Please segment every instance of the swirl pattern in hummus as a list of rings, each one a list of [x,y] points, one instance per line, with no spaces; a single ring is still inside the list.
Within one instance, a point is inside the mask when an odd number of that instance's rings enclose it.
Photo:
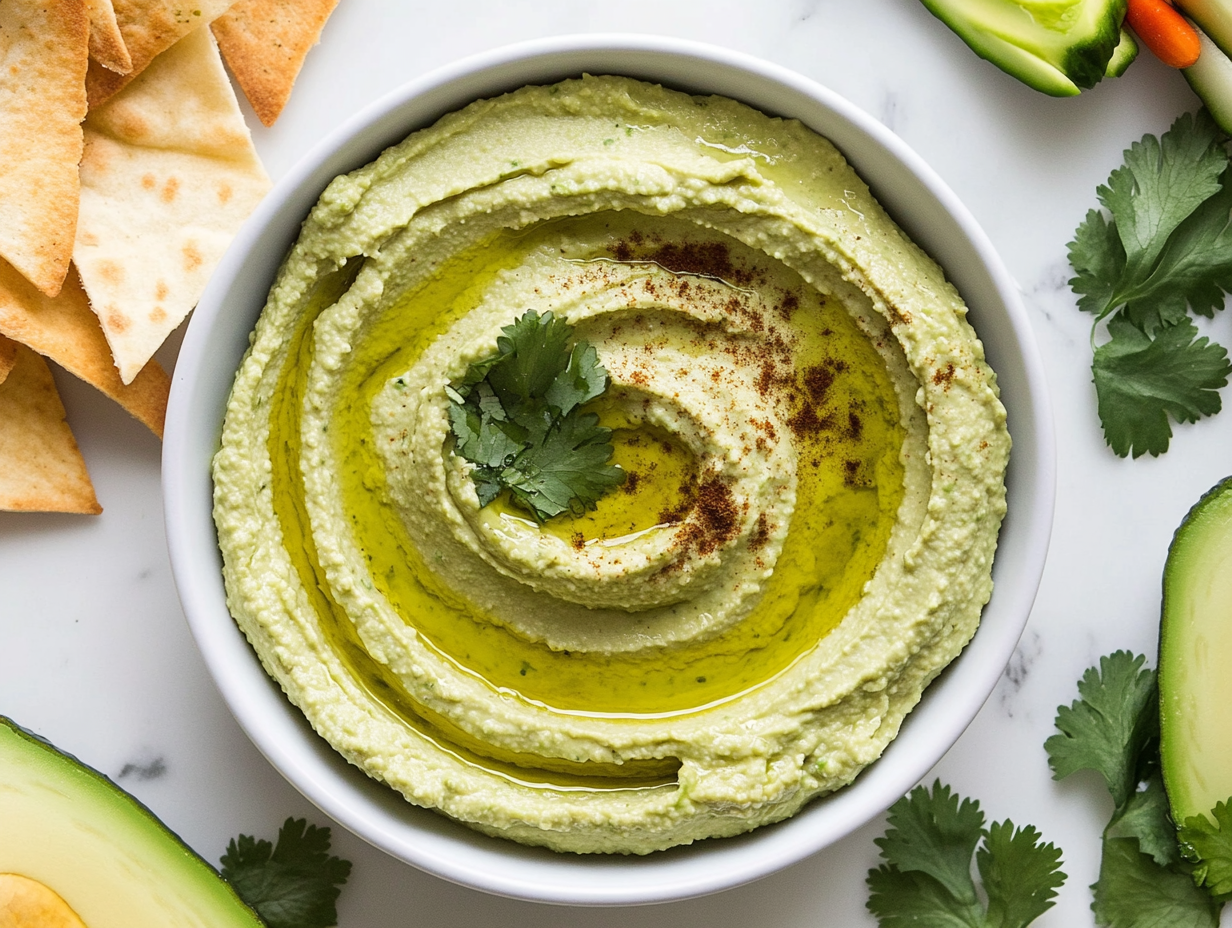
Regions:
[[[1005,413],[962,302],[937,266],[904,237],[831,145],[796,122],[773,119],[726,98],[696,98],[623,78],[586,78],[472,103],[329,185],[279,274],[236,380],[215,465],[215,512],[231,610],[268,670],[321,735],[353,763],[407,797],[488,833],[568,851],[641,853],[743,831],[791,815],[812,798],[845,785],[882,752],[926,686],[971,638],[991,589],[991,562],[1004,509]],[[593,512],[536,523],[502,499],[480,508],[466,460],[452,453],[445,386],[495,351],[499,331],[530,309],[562,316],[595,348],[612,384],[592,408],[614,432],[615,459],[629,478]]]

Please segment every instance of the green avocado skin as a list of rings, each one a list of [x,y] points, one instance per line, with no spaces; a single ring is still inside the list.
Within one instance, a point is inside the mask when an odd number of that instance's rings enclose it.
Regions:
[[[14,873],[40,881],[63,897],[89,928],[265,928],[263,923],[211,866],[162,823],[152,811],[105,776],[4,716],[0,719],[0,873]]]
[[[1163,777],[1174,821],[1179,825],[1192,816],[1209,814],[1216,804],[1232,797],[1232,678],[1232,526],[1232,476],[1220,482],[1194,505],[1174,535],[1164,570],[1158,668],[1160,700],[1160,746]]]

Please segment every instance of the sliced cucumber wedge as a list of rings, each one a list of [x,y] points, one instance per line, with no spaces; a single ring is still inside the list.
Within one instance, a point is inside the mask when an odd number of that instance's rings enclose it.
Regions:
[[[1232,61],[1204,31],[1201,27],[1191,21],[1199,35],[1201,49],[1197,62],[1182,71],[1187,81],[1211,114],[1215,122],[1225,133],[1232,134]]]
[[[1053,96],[1073,96],[1105,77],[1117,51],[1124,59],[1119,64],[1122,71],[1136,53],[1136,43],[1121,30],[1127,0],[923,0],[924,5],[948,26],[979,55],[1035,89]]]
[[[1120,40],[1107,64],[1104,77],[1115,78],[1121,76],[1138,55],[1139,49],[1138,43],[1128,28],[1122,27],[1120,35]]]
[[[1173,818],[1178,824],[1195,815],[1206,815],[1220,802],[1232,797],[1232,478],[1228,478],[1207,493],[1191,510],[1175,534],[1165,567],[1158,670],[1162,771]]]
[[[1232,54],[1232,0],[1177,0],[1176,5],[1227,54]]]

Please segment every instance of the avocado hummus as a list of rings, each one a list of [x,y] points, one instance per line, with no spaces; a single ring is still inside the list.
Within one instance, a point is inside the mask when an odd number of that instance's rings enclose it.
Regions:
[[[233,387],[214,470],[216,519],[230,609],[266,668],[324,738],[355,766],[420,804],[489,834],[564,851],[643,853],[778,821],[847,783],[882,753],[928,684],[972,638],[989,593],[1010,442],[995,382],[959,297],[936,264],[905,238],[832,145],[797,122],[772,118],[724,97],[695,97],[620,77],[588,77],[474,102],[328,185],[276,279]],[[446,388],[495,351],[500,331],[530,310],[563,318],[595,349],[611,385],[590,407],[613,432],[614,461],[628,476],[592,510],[537,522],[501,497],[480,507],[467,461],[453,451]]]

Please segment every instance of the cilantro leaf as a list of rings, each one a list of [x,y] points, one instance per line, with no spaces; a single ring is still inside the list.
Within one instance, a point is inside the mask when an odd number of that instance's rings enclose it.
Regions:
[[[1135,841],[1123,838],[1105,838],[1098,881],[1092,887],[1095,896],[1092,906],[1097,924],[1111,928],[1218,928],[1220,907],[1185,874],[1159,865],[1149,856],[1140,852]]]
[[[576,407],[602,394],[607,385],[606,372],[598,362],[596,349],[583,341],[577,343],[570,354],[567,367],[557,375],[545,392],[545,398],[548,404],[556,409],[559,415],[567,415]]]
[[[1077,275],[1068,282],[1078,297],[1078,309],[1100,316],[1106,314],[1108,305],[1114,305],[1113,300],[1118,282],[1124,274],[1127,257],[1115,223],[1108,221],[1102,212],[1092,209],[1075,232],[1075,238],[1068,246],[1069,260]]]
[[[342,886],[350,876],[351,862],[330,855],[330,828],[307,825],[305,820],[288,818],[279,831],[276,845],[242,834],[231,841],[221,860],[221,874],[232,886],[243,901],[257,912],[269,928],[328,928],[337,924],[336,902]]]
[[[881,928],[984,928],[984,911],[977,901],[966,905],[959,902],[935,879],[918,871],[902,871],[891,864],[884,864],[877,869],[870,870],[867,878],[870,894],[866,906],[877,918]]]
[[[452,404],[448,411],[457,451],[468,460],[487,468],[495,468],[503,466],[526,448],[526,442],[518,439],[519,433],[524,433],[517,425],[476,411],[470,404],[462,405]]]
[[[1131,838],[1137,840],[1141,852],[1150,855],[1159,866],[1170,866],[1179,860],[1176,830],[1170,817],[1168,801],[1159,771],[1154,769],[1139,789],[1129,797],[1123,810],[1118,810],[1104,833],[1108,838]]]
[[[1232,893],[1232,797],[1228,801],[1218,803],[1212,812],[1215,822],[1202,815],[1187,818],[1178,831],[1183,856],[1194,865],[1193,879],[1197,885],[1204,886],[1213,894],[1224,896]]]
[[[1178,846],[1160,773],[1157,688],[1154,672],[1143,667],[1145,657],[1119,651],[1100,659],[1100,668],[1089,668],[1078,685],[1081,698],[1069,707],[1059,707],[1056,723],[1061,733],[1048,739],[1045,745],[1057,780],[1079,769],[1095,769],[1102,774],[1117,806],[1103,835],[1101,866],[1092,904],[1097,924],[1111,928],[1215,928],[1219,921],[1220,901],[1197,885],[1181,855],[1198,856],[1192,847]]]
[[[572,329],[565,320],[547,312],[540,316],[531,309],[512,325],[504,327],[498,341],[499,360],[489,369],[486,378],[497,395],[514,399],[522,404],[527,404],[545,395],[558,375],[565,371],[571,357],[567,349]]]
[[[1224,349],[1198,336],[1187,313],[1212,316],[1232,289],[1232,172],[1219,130],[1205,109],[1195,115],[1183,114],[1160,139],[1148,134],[1125,151],[1123,163],[1096,192],[1109,215],[1090,209],[1067,248],[1075,276],[1070,281],[1080,309],[1108,322],[1109,342],[1096,347],[1092,369],[1098,397],[1098,411],[1108,444],[1120,456],[1158,455],[1167,449],[1171,436],[1169,418],[1188,423],[1221,410],[1217,389],[1225,385],[1230,370]]]
[[[527,448],[501,474],[501,480],[512,492],[514,499],[533,511],[540,522],[570,510],[577,515],[588,509],[594,509],[598,499],[610,489],[624,482],[624,471],[606,463],[611,455],[610,430],[599,425],[595,414],[564,416],[550,428],[541,443]]]
[[[1127,256],[1123,283],[1132,285],[1150,276],[1156,261],[1174,230],[1207,199],[1220,189],[1220,176],[1228,165],[1228,156],[1218,142],[1219,132],[1208,113],[1202,109],[1197,116],[1182,114],[1160,140],[1148,134],[1124,153],[1124,165],[1113,171],[1107,184],[1096,189],[1100,201],[1115,217],[1118,232]]]
[[[1004,928],[1023,928],[1052,906],[1056,891],[1065,882],[1065,875],[1060,870],[1061,850],[1052,844],[1042,844],[1039,832],[1030,825],[1018,829],[1008,820],[990,825],[984,844],[977,853],[977,864],[989,901],[988,924]]]
[[[875,842],[887,860],[892,860],[900,870],[926,873],[938,881],[958,900],[970,905],[977,900],[970,868],[972,853],[983,834],[984,816],[977,801],[961,798],[938,780],[934,783],[931,795],[923,786],[916,787],[908,796],[891,807],[888,817],[889,831]]]
[[[1189,318],[1160,327],[1153,338],[1119,315],[1109,322],[1110,341],[1095,350],[1093,369],[1099,412],[1109,446],[1121,457],[1131,453],[1136,458],[1147,452],[1155,456],[1167,450],[1171,432],[1168,416],[1182,423],[1219,412],[1222,400],[1216,391],[1225,385],[1232,368],[1224,348],[1199,335]]]
[[[1143,668],[1145,655],[1132,656],[1129,651],[1118,651],[1100,659],[1099,668],[1089,667],[1078,684],[1080,699],[1057,709],[1056,726],[1061,732],[1047,739],[1044,745],[1055,780],[1059,780],[1078,770],[1091,769],[1101,774],[1117,808],[1121,809],[1135,791],[1139,757],[1145,745],[1158,734],[1157,693],[1154,670]]]
[[[569,347],[573,327],[549,312],[541,316],[532,310],[501,330],[497,355],[472,364],[462,379],[445,387],[455,453],[477,466],[470,472],[480,505],[485,507],[507,489],[513,501],[541,522],[565,512],[579,513],[594,508],[599,498],[626,478],[623,470],[608,463],[612,455],[611,430],[598,425],[598,417],[579,408],[605,391],[609,380],[593,346],[582,340]]]
[[[1223,306],[1225,291],[1232,291],[1232,262],[1229,258],[1229,250],[1232,246],[1232,225],[1228,222],[1232,208],[1232,177],[1225,171],[1221,188],[1193,212],[1171,235],[1151,274],[1126,295],[1126,315],[1147,332],[1162,322],[1174,322],[1184,317],[1187,303],[1195,313],[1208,317]]]
[[[1059,870],[1060,851],[1051,844],[1041,844],[1039,834],[1031,827],[1018,829],[1008,820],[984,830],[984,816],[976,801],[961,798],[936,780],[931,792],[920,786],[891,806],[886,834],[877,841],[884,863],[868,873],[867,882],[871,892],[866,907],[877,917],[882,928],[1023,928],[1053,905],[1052,899],[1066,878]],[[989,903],[986,909],[979,899],[971,873],[973,852]]]

